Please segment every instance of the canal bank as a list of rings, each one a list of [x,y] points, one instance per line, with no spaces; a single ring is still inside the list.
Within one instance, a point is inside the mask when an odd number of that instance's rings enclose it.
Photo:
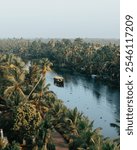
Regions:
[[[106,137],[116,138],[118,135],[118,133],[116,129],[110,126],[111,123],[116,123],[116,119],[119,119],[120,109],[120,93],[119,88],[110,87],[102,82],[103,81],[95,81],[97,80],[87,78],[81,75],[74,75],[76,74],[71,75],[70,73],[66,72],[59,72],[57,73],[53,71],[47,73],[46,78],[47,84],[48,82],[51,86],[50,85],[50,90],[54,91],[58,97],[58,98],[63,100],[65,105],[69,108],[72,108],[77,107],[80,112],[83,112],[84,115],[88,117],[90,121],[94,120],[94,128],[101,127],[102,129],[102,134]],[[58,75],[64,77],[64,87],[59,87],[55,85],[54,84],[53,78]]]

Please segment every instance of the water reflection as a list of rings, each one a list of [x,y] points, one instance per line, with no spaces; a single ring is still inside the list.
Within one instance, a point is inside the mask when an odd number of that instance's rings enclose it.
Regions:
[[[52,90],[57,94],[58,98],[62,99],[67,107],[72,108],[77,107],[79,111],[83,112],[91,121],[94,120],[94,128],[98,127],[102,127],[103,128],[102,132],[104,136],[115,137],[118,135],[116,129],[111,127],[110,128],[110,123],[116,123],[116,119],[119,119],[120,106],[119,102],[120,96],[119,89],[112,88],[107,86],[108,85],[103,84],[103,82],[94,80],[95,79],[86,78],[83,76],[76,75],[72,75],[68,73],[62,72],[58,72],[58,74],[55,72],[49,72],[47,75],[47,83],[51,83],[50,89]],[[61,88],[54,85],[53,81],[53,77],[57,75],[61,76],[65,79],[64,88]]]

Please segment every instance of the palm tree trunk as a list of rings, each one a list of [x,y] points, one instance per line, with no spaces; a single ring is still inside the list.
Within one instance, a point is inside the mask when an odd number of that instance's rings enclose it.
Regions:
[[[40,78],[32,90],[29,94],[26,100],[28,100],[31,95],[36,88],[42,79],[43,78],[42,74]]]
[[[47,148],[47,144],[45,143],[42,148],[42,150],[49,150]]]

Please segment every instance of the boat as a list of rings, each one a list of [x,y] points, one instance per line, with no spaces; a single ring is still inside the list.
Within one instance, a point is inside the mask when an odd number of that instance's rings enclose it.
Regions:
[[[54,84],[60,87],[64,87],[64,78],[60,76],[56,76],[52,79],[54,79]]]

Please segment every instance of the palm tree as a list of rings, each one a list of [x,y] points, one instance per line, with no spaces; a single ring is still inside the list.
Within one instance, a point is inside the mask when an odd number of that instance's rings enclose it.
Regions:
[[[69,126],[70,133],[71,133],[78,136],[79,135],[78,131],[78,127],[79,119],[81,118],[82,114],[83,113],[79,113],[77,109],[77,108],[72,109],[74,110],[69,111],[65,119],[65,122],[70,125]]]
[[[1,95],[3,100],[5,100],[6,107],[12,105],[18,105],[18,104],[21,100],[25,98],[25,95],[23,91],[23,86],[25,78],[24,62],[18,57],[17,57],[14,55],[2,55],[1,59],[0,60],[0,67],[2,75],[2,80],[0,81],[2,86],[1,87]]]
[[[29,98],[38,86],[40,86],[40,92],[39,90],[40,94],[40,97],[42,97],[44,93],[44,89],[47,89],[45,88],[46,84],[46,75],[47,71],[50,71],[50,66],[53,64],[51,63],[50,62],[48,59],[42,59],[41,61],[40,59],[39,65],[40,63],[40,68],[41,72],[40,70],[40,76],[37,82],[27,97],[28,100]]]
[[[110,138],[106,138],[106,140],[105,138],[102,144],[102,150],[120,150],[120,145],[118,144],[116,144],[118,143],[114,141],[109,139]]]
[[[4,93],[4,98],[8,100],[15,100],[13,101],[17,104],[16,105],[20,104],[18,103],[22,101],[20,100],[24,100],[26,97],[26,96],[23,91],[24,86],[23,88],[23,86],[25,78],[25,74],[26,73],[22,72],[20,74],[15,71],[15,74],[13,75],[5,75],[5,78],[9,84],[5,90]]]
[[[22,102],[18,105],[16,110],[15,113],[13,129],[14,131],[20,133],[19,135],[22,139],[25,138],[25,140],[32,138],[33,135],[34,137],[37,133],[40,125],[42,121],[42,118],[39,111],[37,111],[36,105],[32,104],[32,103],[28,101],[26,102]]]
[[[18,70],[24,68],[25,64],[21,59],[21,58],[16,56],[12,54],[8,55],[2,55],[0,60],[1,68],[2,69],[6,69],[6,70],[10,69],[14,69]]]

